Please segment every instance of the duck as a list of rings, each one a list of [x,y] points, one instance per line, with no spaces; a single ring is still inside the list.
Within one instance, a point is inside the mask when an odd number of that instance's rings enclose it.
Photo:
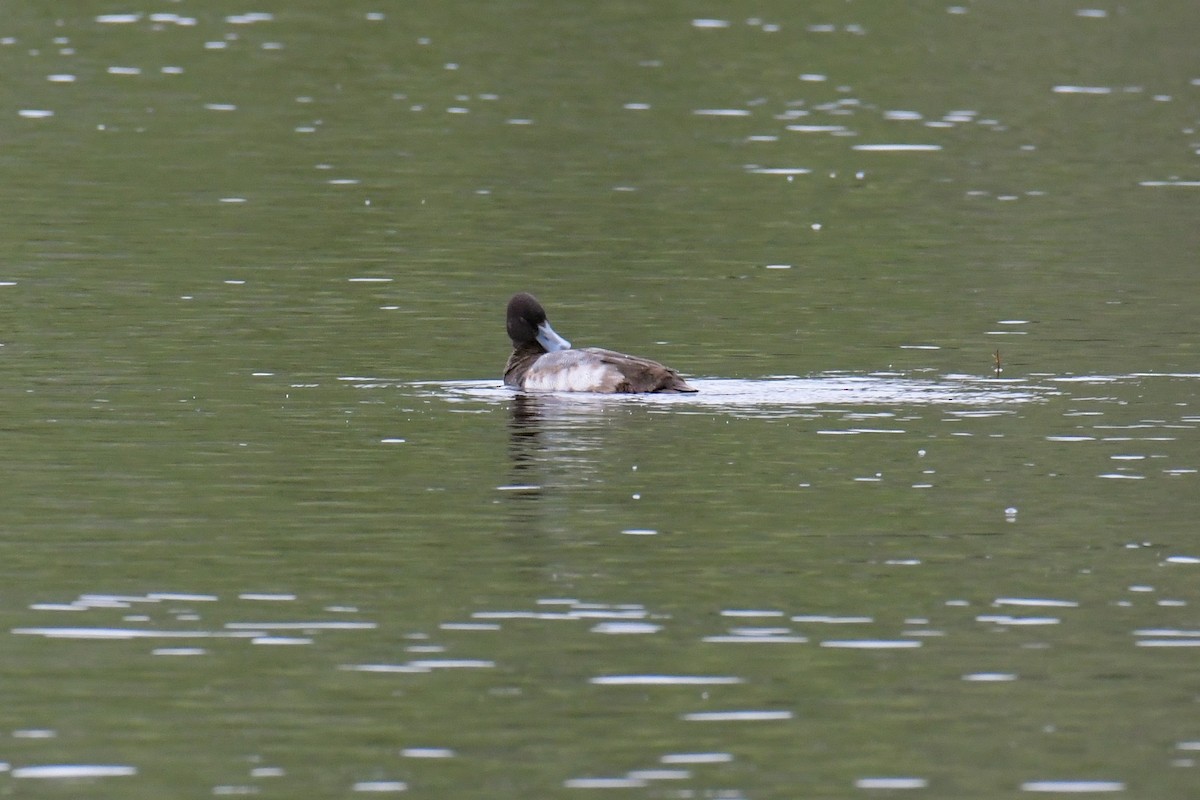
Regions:
[[[507,331],[514,347],[504,370],[504,385],[530,391],[618,393],[693,393],[698,391],[684,380],[677,371],[653,360],[595,347],[575,349],[550,326],[545,309],[533,295],[527,292],[519,292],[510,299],[507,308]]]

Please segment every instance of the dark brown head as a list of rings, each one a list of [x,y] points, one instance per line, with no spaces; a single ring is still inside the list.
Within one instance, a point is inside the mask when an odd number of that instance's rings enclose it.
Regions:
[[[553,352],[570,348],[570,343],[562,338],[550,328],[545,310],[534,296],[525,292],[515,294],[510,300],[507,309],[507,331],[515,349],[529,346],[535,343],[546,352]]]

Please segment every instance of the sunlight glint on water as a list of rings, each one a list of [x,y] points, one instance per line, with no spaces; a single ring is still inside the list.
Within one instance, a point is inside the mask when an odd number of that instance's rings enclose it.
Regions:
[[[471,12],[425,0],[363,10],[299,0],[284,12],[38,8],[6,16],[0,48],[8,88],[0,355],[5,372],[4,614],[8,741],[0,777],[27,791],[135,800],[179,795],[403,793],[443,797],[640,796],[720,797],[1043,794],[1186,797],[1196,784],[1195,668],[1200,460],[1197,363],[1195,3],[1177,0],[1112,9],[1017,5],[769,4],[742,14],[654,6],[480,4]],[[504,299],[520,289],[554,300],[554,320],[573,340],[640,352],[699,376],[695,397],[525,396],[500,387]]]

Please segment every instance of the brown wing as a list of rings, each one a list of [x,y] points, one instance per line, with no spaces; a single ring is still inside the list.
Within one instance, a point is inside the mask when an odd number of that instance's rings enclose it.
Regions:
[[[613,366],[622,374],[624,380],[615,391],[626,393],[668,392],[693,392],[698,391],[685,382],[676,371],[656,361],[600,348],[585,348],[585,352],[598,356],[603,363]]]

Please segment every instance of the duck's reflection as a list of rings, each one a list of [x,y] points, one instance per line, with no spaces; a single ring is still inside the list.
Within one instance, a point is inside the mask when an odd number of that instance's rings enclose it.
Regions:
[[[523,478],[536,469],[544,421],[541,411],[542,399],[524,394],[515,394],[510,407],[509,431],[510,435],[510,454],[513,466],[513,478]],[[518,479],[517,483],[525,482]]]
[[[558,396],[517,393],[511,399],[509,426],[511,475],[507,495],[525,522],[543,510],[539,507],[564,490],[585,485],[595,479],[605,428],[605,404],[578,397],[564,398]]]

